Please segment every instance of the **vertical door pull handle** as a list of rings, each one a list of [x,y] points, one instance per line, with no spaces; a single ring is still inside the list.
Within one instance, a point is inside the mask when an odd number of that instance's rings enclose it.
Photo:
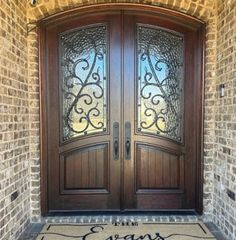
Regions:
[[[126,122],[125,125],[125,157],[127,160],[131,159],[131,124],[130,122]]]
[[[119,124],[118,122],[114,122],[113,127],[113,156],[114,160],[118,160],[119,158]]]
[[[117,140],[114,140],[114,158],[116,161],[119,157],[119,144]]]
[[[129,156],[130,154],[130,142],[128,139],[126,142],[126,156]],[[130,158],[125,157],[128,159]]]

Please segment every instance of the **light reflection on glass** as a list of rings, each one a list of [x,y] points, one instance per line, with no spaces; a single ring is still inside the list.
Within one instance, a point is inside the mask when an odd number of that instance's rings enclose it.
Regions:
[[[183,108],[182,104],[183,94],[183,70],[184,52],[183,37],[171,32],[160,28],[156,28],[148,26],[139,25],[137,26],[138,64],[137,72],[138,80],[138,84],[137,111],[138,115],[137,122],[137,128],[138,132],[148,133],[166,137],[179,141],[182,141],[182,128]]]
[[[81,29],[71,32],[62,34],[60,37],[60,47],[61,73],[62,83],[61,87],[62,91],[62,118],[63,140],[68,140],[75,137],[107,131],[107,100],[106,96],[107,92],[107,76],[106,71],[107,57],[106,34],[107,30],[106,25],[100,24],[99,25]]]

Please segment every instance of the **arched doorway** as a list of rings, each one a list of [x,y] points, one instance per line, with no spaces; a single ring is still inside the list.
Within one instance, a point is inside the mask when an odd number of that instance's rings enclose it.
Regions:
[[[41,61],[43,72],[43,88],[45,92],[44,104],[45,108],[44,135],[46,165],[43,180],[47,182],[44,201],[48,212],[52,213],[60,211],[129,211],[189,210],[201,212],[202,204],[201,158],[202,80],[202,45],[203,24],[192,18],[162,9],[147,8],[134,10],[130,5],[113,7],[99,10],[88,8],[79,17],[72,13],[70,17],[64,15],[58,20],[51,20],[42,24],[41,31],[41,55],[45,59]]]

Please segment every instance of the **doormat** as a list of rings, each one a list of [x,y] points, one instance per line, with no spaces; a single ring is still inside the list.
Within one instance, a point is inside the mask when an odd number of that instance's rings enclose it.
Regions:
[[[197,240],[215,239],[205,225],[201,222],[162,223],[156,222],[117,222],[113,223],[75,224],[46,224],[35,240],[70,240],[74,239],[83,240],[166,240],[164,239],[173,240]]]

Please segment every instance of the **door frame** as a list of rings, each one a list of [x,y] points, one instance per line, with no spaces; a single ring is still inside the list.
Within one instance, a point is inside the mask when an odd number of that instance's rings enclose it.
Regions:
[[[195,49],[195,67],[193,75],[194,87],[194,98],[196,109],[193,110],[197,113],[197,124],[196,128],[197,130],[193,135],[196,139],[197,146],[196,147],[197,151],[196,152],[197,165],[196,174],[197,178],[196,180],[197,184],[196,188],[197,190],[196,197],[196,209],[199,214],[202,214],[203,208],[203,124],[204,84],[204,61],[205,23],[197,18],[172,10],[160,7],[141,4],[117,3],[111,3],[107,4],[98,4],[80,7],[53,15],[43,19],[38,22],[39,48],[39,71],[40,93],[40,171],[41,208],[41,212],[42,216],[48,216],[48,181],[47,174],[48,158],[47,151],[48,153],[47,130],[47,111],[46,107],[47,97],[47,62],[45,58],[46,34],[46,29],[59,23],[76,19],[89,14],[95,15],[102,12],[111,12],[119,10],[130,10],[137,14],[153,15],[157,15],[160,17],[169,21],[178,22],[178,24],[194,30],[197,34],[198,38],[196,42],[198,46]],[[181,213],[186,212],[185,210],[179,212]]]

